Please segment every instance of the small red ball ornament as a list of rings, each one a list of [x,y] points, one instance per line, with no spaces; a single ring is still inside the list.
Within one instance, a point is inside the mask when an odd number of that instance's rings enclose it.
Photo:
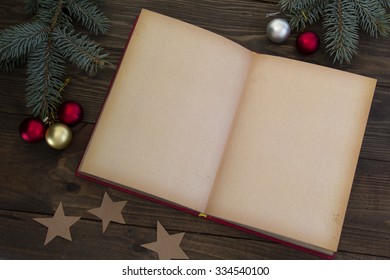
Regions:
[[[69,126],[72,126],[78,124],[81,120],[83,116],[83,110],[80,104],[74,101],[66,101],[62,103],[58,109],[57,114],[59,121]]]
[[[297,38],[296,43],[297,50],[302,54],[307,55],[309,55],[314,53],[319,49],[320,45],[320,39],[319,37],[316,33],[309,31],[301,33]]]
[[[45,124],[40,119],[34,118],[29,118],[24,120],[21,124],[19,128],[19,132],[22,139],[26,141],[26,142],[33,143],[37,142],[41,140],[45,137],[45,133],[46,129]]]

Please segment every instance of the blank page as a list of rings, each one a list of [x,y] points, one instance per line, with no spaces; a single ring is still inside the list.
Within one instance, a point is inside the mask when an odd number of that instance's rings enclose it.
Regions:
[[[143,10],[138,21],[109,95],[102,111],[80,167],[80,172],[111,183],[138,190],[185,206],[200,211],[204,210],[222,155],[223,151],[253,57],[252,53],[237,44],[210,32],[183,22],[148,11]]]
[[[247,88],[240,103],[237,115],[210,201],[207,213],[222,218],[263,230],[269,233],[332,251],[336,251],[366,124],[376,82],[372,79],[332,69],[292,60],[264,55],[258,55],[252,68]]]

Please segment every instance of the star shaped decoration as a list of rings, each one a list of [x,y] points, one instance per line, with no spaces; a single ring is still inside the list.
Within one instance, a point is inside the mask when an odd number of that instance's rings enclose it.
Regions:
[[[72,241],[70,230],[70,227],[78,221],[82,217],[70,216],[65,216],[62,204],[62,201],[57,208],[53,217],[51,218],[33,218],[33,220],[47,227],[48,228],[47,233],[46,239],[44,245],[47,245],[51,241],[57,236],[59,236],[70,241]]]
[[[160,260],[181,259],[190,259],[185,253],[180,247],[180,244],[184,236],[184,232],[176,234],[170,235],[160,223],[161,222],[157,221],[157,241],[155,242],[140,245],[143,247],[158,253],[159,258]]]
[[[104,233],[107,228],[107,227],[110,222],[111,221],[123,224],[125,224],[125,221],[121,213],[123,209],[127,202],[128,201],[125,201],[113,202],[107,193],[105,193],[100,207],[89,210],[87,211],[98,217],[102,220],[103,232]]]

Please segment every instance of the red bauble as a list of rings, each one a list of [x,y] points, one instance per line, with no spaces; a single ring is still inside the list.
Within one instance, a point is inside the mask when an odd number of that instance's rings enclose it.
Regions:
[[[19,131],[21,138],[27,142],[32,143],[37,142],[41,140],[45,137],[45,133],[46,129],[45,125],[40,119],[34,118],[29,118],[24,120],[21,124],[19,128]]]
[[[301,33],[297,38],[296,43],[297,50],[302,54],[307,55],[309,55],[314,53],[319,49],[320,45],[320,39],[319,37],[316,33],[309,31]]]
[[[58,109],[57,113],[59,121],[69,126],[72,126],[78,124],[81,120],[83,116],[83,110],[80,104],[74,101],[67,101],[62,103]]]

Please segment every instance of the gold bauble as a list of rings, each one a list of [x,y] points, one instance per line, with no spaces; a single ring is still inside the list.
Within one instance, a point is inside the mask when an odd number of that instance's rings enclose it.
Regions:
[[[66,125],[62,123],[56,123],[49,126],[49,127],[46,132],[45,137],[47,144],[51,147],[55,149],[63,149],[67,147],[71,142],[72,138],[72,132],[70,128]]]

